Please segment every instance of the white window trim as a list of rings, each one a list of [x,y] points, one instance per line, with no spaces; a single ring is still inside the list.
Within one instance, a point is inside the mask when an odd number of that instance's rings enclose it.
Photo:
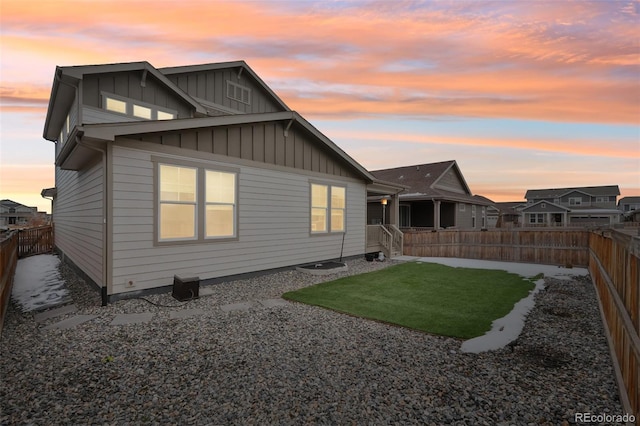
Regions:
[[[158,112],[160,112],[172,115],[174,119],[178,117],[177,111],[172,109],[163,107],[145,102],[107,92],[101,91],[101,108],[110,113],[135,118],[141,120],[158,120]],[[107,99],[109,98],[126,103],[126,113],[124,113],[107,109]],[[141,107],[151,109],[151,117],[150,119],[138,116],[133,114],[134,105]]]
[[[227,98],[234,100],[247,105],[251,105],[251,90],[250,88],[228,80],[226,82],[226,94]],[[240,91],[241,95],[240,96],[236,96],[237,91]],[[246,101],[245,98],[245,93],[246,95]]]
[[[583,204],[582,201],[582,197],[569,197],[569,205],[572,206],[580,206]]]

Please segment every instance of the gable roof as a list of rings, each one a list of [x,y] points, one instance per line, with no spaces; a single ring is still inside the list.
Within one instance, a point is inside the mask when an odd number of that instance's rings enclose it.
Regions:
[[[156,121],[137,121],[122,123],[92,124],[77,127],[78,134],[85,140],[89,140],[105,142],[113,142],[117,136],[127,136],[140,134],[169,132],[194,129],[255,123],[280,121],[286,123],[285,127],[290,123],[297,123],[310,133],[334,154],[350,165],[361,177],[369,183],[377,181],[377,179],[362,166],[300,115],[294,111],[285,111],[281,112],[230,115],[184,119],[180,119]],[[63,165],[75,152],[89,149],[80,145],[72,138],[65,145],[58,159],[58,165]]]
[[[640,203],[640,196],[627,196],[622,198],[617,202],[620,204],[633,204]]]
[[[75,99],[78,85],[85,75],[96,74],[135,71],[139,70],[152,75],[162,84],[193,107],[197,115],[206,115],[206,109],[174,84],[168,78],[146,61],[135,62],[76,66],[57,66],[55,73],[42,137],[53,142],[58,136],[57,130],[66,118],[69,108]]]
[[[427,200],[433,199],[446,200],[450,200],[483,205],[488,205],[492,204],[489,199],[485,200],[473,196],[455,160],[423,164],[371,171],[372,175],[379,179],[396,184],[403,185],[408,188],[400,195],[400,199]],[[453,172],[457,178],[459,183],[463,190],[463,193],[452,190],[448,190],[442,181],[449,171]]]
[[[568,212],[572,210],[564,206],[559,205],[552,202],[542,200],[531,204],[530,204],[523,208],[522,211],[529,212],[533,211],[534,212],[552,212],[552,209],[548,209],[542,206],[552,206],[556,210]]]
[[[618,185],[610,185],[606,186],[593,186],[585,187],[563,188],[542,189],[528,190],[525,195],[525,199],[559,198],[569,193],[577,191],[592,196],[610,196],[614,195],[616,196],[620,195],[620,191]]]
[[[183,66],[168,67],[158,68],[158,71],[165,75],[187,74],[192,73],[216,70],[237,68],[239,75],[247,74],[251,76],[265,92],[267,92],[280,107],[287,111],[291,110],[276,94],[249,66],[245,61],[241,60],[237,61],[203,64]]]

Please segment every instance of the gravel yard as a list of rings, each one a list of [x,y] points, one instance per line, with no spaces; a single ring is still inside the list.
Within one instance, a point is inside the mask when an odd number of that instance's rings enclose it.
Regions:
[[[482,354],[462,353],[459,340],[431,335],[295,303],[272,307],[256,305],[245,311],[223,312],[221,305],[278,298],[285,292],[337,277],[312,275],[290,271],[208,287],[213,294],[174,308],[158,307],[141,300],[124,300],[101,308],[99,296],[66,268],[61,268],[79,314],[94,314],[98,318],[66,330],[43,330],[47,325],[65,318],[59,317],[40,324],[10,305],[0,346],[0,424],[178,424],[182,425],[235,424],[466,424],[478,425],[574,423],[574,413],[623,414],[593,286],[587,277],[564,280],[546,279],[547,288],[539,293],[516,345]],[[109,325],[116,314],[154,312],[151,322],[127,325]],[[392,264],[355,260],[348,262],[349,271],[339,275],[366,272]],[[201,309],[203,313],[187,318],[170,319],[170,312],[182,309]],[[147,297],[157,304],[180,305],[169,293]]]

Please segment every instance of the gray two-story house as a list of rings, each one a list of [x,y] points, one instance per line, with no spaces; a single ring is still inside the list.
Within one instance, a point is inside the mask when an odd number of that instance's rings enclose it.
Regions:
[[[619,186],[615,185],[599,186],[568,188],[540,189],[528,190],[525,196],[527,203],[525,207],[521,209],[521,226],[589,226],[612,225],[620,222],[620,212],[617,208],[617,198],[620,194]]]
[[[104,303],[123,294],[171,285],[174,275],[195,276],[208,280],[366,253],[366,196],[399,192],[396,187],[381,182],[279,98],[244,61],[163,68],[156,68],[147,62],[61,67],[56,67],[44,130],[44,138],[55,143],[55,187],[46,191],[54,196],[55,249],[101,289]]]

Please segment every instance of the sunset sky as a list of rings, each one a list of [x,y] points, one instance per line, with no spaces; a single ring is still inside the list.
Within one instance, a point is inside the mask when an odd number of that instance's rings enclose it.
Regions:
[[[369,170],[452,160],[456,160],[472,192],[499,201],[522,201],[527,189],[619,184],[623,196],[640,195],[640,1],[354,1],[260,0],[231,2],[208,0],[47,1],[0,0],[0,197],[50,211],[50,203],[39,196],[41,189],[53,186],[54,145],[41,137],[55,66],[146,61],[157,67],[244,60],[283,100]]]

